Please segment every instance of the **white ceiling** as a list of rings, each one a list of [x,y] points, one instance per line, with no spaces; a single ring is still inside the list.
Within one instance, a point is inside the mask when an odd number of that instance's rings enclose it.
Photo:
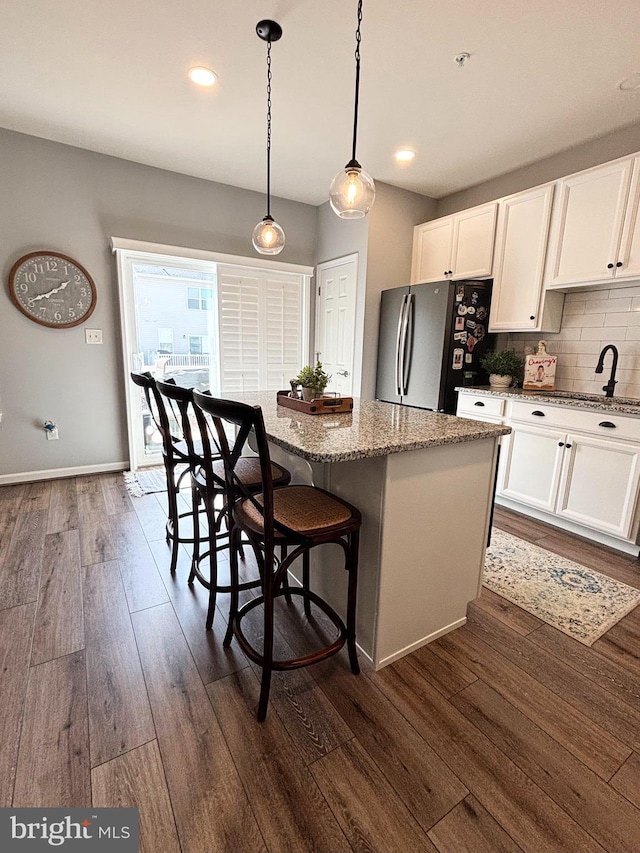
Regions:
[[[315,204],[325,202],[331,177],[350,159],[357,0],[2,0],[0,30],[0,126],[146,164],[261,191],[265,189],[265,113],[266,47],[254,32],[259,19],[272,17],[283,26],[283,39],[273,45],[273,113],[272,194]],[[361,95],[358,158],[375,179],[439,198],[640,120],[640,91],[621,93],[616,84],[640,69],[640,0],[364,0]],[[197,89],[185,75],[196,64],[209,65],[221,76],[212,90]],[[398,145],[414,147],[419,154],[411,164],[397,165],[391,156]],[[472,54],[466,68],[457,68],[453,57],[463,50]]]

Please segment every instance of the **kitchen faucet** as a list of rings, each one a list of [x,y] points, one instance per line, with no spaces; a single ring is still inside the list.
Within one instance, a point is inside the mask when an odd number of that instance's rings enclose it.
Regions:
[[[597,365],[595,369],[595,374],[603,373],[603,369],[604,357],[607,351],[611,349],[613,358],[610,377],[608,383],[601,389],[604,391],[607,398],[613,398],[616,382],[615,377],[618,360],[618,349],[613,345],[610,344],[605,346],[600,353]]]

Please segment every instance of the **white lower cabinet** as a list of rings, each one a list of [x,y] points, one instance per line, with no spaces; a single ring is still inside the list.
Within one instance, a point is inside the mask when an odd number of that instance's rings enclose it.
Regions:
[[[608,415],[586,414],[585,423],[580,422],[585,413],[569,409],[566,413],[568,423],[562,424],[563,414],[561,407],[536,407],[552,422],[547,427],[518,422],[507,417],[506,421],[512,428],[512,433],[503,440],[502,455],[497,491],[497,495],[553,514],[558,518],[629,541],[634,541],[637,532],[636,515],[637,501],[640,484],[640,419],[617,417],[614,426]],[[623,433],[632,432],[638,430],[638,440],[624,441],[609,438],[608,431],[616,428]],[[601,431],[599,435],[570,431],[577,416],[578,426]],[[523,407],[520,402],[513,407]]]
[[[639,500],[640,486],[640,417],[603,410],[588,410],[577,407],[542,404],[523,397],[515,400],[468,390],[459,391],[457,416],[503,422],[512,428],[512,433],[501,438],[501,453],[496,492],[497,502],[526,513],[528,506],[533,516],[635,554],[640,524]]]
[[[636,499],[640,482],[640,445],[602,440],[598,438],[573,434],[568,434],[565,439],[564,457],[555,511],[558,515],[621,538],[629,538],[632,529]]]
[[[553,511],[555,507],[561,467],[563,458],[564,433],[558,431],[528,426],[513,427],[513,431],[503,442],[501,452],[502,456],[498,487],[498,493],[548,511]]]

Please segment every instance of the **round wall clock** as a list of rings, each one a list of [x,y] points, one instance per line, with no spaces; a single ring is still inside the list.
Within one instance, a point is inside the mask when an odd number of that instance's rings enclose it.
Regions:
[[[40,251],[30,253],[20,258],[12,267],[9,277],[10,296],[17,307],[25,316],[42,325],[53,328],[69,328],[85,322],[93,312],[96,302],[96,289],[92,278],[83,266],[69,257],[55,252]]]

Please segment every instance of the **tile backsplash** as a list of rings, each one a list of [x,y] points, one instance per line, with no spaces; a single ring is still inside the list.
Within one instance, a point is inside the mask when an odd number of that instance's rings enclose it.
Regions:
[[[558,356],[556,375],[556,390],[601,394],[602,387],[609,378],[611,365],[611,353],[606,354],[603,374],[594,373],[600,351],[606,344],[614,343],[619,352],[615,396],[640,398],[640,281],[625,287],[614,286],[566,293],[560,333],[511,333],[506,335],[508,347],[522,352],[526,346],[537,350],[537,340],[546,339],[548,353]]]

